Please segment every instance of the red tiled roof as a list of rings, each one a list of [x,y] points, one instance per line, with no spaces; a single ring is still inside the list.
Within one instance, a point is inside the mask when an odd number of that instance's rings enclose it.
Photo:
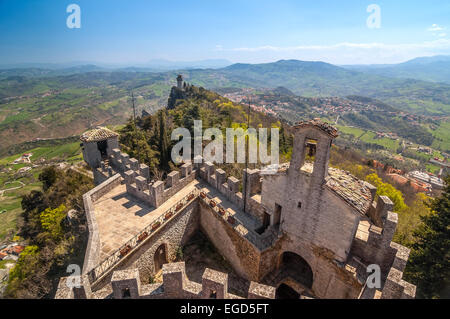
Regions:
[[[20,254],[25,248],[24,246],[18,246],[20,245],[12,247],[12,253],[16,254]]]

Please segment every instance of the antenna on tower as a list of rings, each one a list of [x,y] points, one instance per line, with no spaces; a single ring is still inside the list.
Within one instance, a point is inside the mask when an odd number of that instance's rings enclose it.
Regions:
[[[246,145],[245,168],[245,177],[243,183],[244,181],[244,203],[243,210],[245,214],[246,212],[247,192],[248,169],[249,145],[249,139],[250,137],[248,133],[249,131],[250,125],[250,121],[251,103],[250,96],[248,96],[248,103],[247,122],[247,126]]]
[[[137,128],[136,117],[136,113],[135,100],[133,90],[131,90],[131,96],[133,111],[133,119],[135,135],[137,147],[138,153],[139,161],[141,161],[141,155],[139,143],[138,139]]]

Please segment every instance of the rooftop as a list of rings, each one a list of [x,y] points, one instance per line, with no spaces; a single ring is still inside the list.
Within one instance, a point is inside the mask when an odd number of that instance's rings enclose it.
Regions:
[[[296,127],[294,128],[310,127],[314,127],[318,128],[333,138],[339,137],[338,136],[338,130],[334,127],[329,124],[318,119],[312,119],[314,120],[300,122],[294,126]]]
[[[117,133],[105,127],[100,127],[100,126],[94,129],[93,129],[86,132],[81,135],[80,140],[84,142],[96,142],[110,138],[120,136]]]
[[[372,201],[372,196],[369,188],[366,182],[357,178],[348,172],[338,169],[329,167],[327,180],[326,182],[326,186],[362,214],[365,214],[368,210]],[[313,170],[313,163],[306,162],[302,168],[302,170],[311,173]],[[290,165],[289,163],[285,163],[280,166],[278,172],[286,171]]]

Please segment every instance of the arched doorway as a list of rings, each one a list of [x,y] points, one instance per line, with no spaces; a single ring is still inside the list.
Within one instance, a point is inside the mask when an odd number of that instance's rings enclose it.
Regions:
[[[283,283],[277,289],[275,298],[278,299],[299,299],[301,295],[289,286]]]
[[[166,244],[161,244],[157,249],[155,252],[154,257],[155,274],[156,273],[158,273],[162,268],[163,264],[164,264],[168,262],[167,259]]]
[[[307,288],[312,290],[313,280],[313,273],[311,268],[307,262],[300,256],[294,253],[290,252],[284,252],[281,257],[280,265],[279,270],[285,277],[289,277],[296,281]]]
[[[105,140],[97,142],[97,147],[101,155],[101,157],[103,160],[107,158],[107,151],[108,145],[107,140]]]

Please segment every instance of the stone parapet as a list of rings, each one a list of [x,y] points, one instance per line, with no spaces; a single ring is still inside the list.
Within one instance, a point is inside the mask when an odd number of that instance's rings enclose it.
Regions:
[[[186,275],[185,262],[163,264],[163,284],[141,285],[138,269],[130,269],[114,271],[110,284],[112,288],[112,293],[111,297],[115,299],[188,299],[238,299],[241,298],[228,292],[228,275],[208,268],[204,271],[201,284],[190,281]],[[96,299],[105,298],[104,294],[91,293],[91,288],[88,280],[82,280],[77,288],[69,288],[67,284],[68,277],[64,277],[60,279],[55,299]],[[275,299],[275,288],[253,282],[251,282],[248,294],[248,299]]]

